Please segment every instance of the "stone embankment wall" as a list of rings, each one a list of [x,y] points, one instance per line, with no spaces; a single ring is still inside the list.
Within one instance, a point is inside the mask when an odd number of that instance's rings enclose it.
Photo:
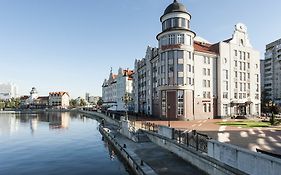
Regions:
[[[244,149],[236,146],[219,142],[214,140],[210,140],[208,143],[208,156],[212,157],[219,161],[245,172],[252,175],[274,175],[281,174],[281,160],[270,156],[255,152]]]
[[[100,126],[100,131],[105,138],[109,141],[111,145],[113,145],[116,150],[120,156],[124,159],[134,173],[134,174],[139,175],[156,175],[156,174],[148,165],[143,162],[142,161],[135,153],[128,151],[119,143],[117,139],[115,139],[113,135],[111,135],[110,131],[106,128],[104,128]]]
[[[178,143],[174,140],[168,138],[159,134],[147,131],[142,131],[145,132],[151,141],[164,148],[172,152],[186,161],[190,162],[192,164],[208,174],[213,175],[245,175],[247,174],[234,168],[215,159],[207,155],[202,153],[183,145]],[[163,133],[169,135],[170,131],[164,128],[162,128],[166,131]]]
[[[78,112],[88,115],[92,115],[93,116],[98,117],[105,120],[107,122],[111,124],[113,124],[119,126],[120,126],[120,122],[117,120],[111,118],[101,113],[97,112],[90,111],[78,110]]]

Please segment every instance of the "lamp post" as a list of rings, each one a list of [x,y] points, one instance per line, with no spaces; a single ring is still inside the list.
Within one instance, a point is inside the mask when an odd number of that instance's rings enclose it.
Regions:
[[[269,101],[267,105],[269,108],[271,113],[271,117],[270,121],[271,125],[274,125],[275,121],[274,123],[275,119],[274,114],[275,103],[273,101]]]
[[[130,94],[126,92],[124,96],[121,98],[125,105],[126,117],[125,115],[126,118],[124,119],[129,120],[128,113],[128,106],[131,101],[133,101],[132,97],[129,95]]]
[[[168,127],[171,127],[170,121],[170,117],[169,112],[167,112],[168,122]],[[170,111],[171,106],[169,104],[168,107],[168,111]]]

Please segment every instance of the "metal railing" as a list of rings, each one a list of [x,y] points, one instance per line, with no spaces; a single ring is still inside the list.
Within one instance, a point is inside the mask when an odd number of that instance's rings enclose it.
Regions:
[[[172,139],[176,141],[178,143],[194,149],[201,152],[207,153],[208,149],[208,140],[211,139],[208,135],[200,133],[195,130],[190,131],[177,129],[171,128],[172,130]],[[142,122],[141,127],[143,129],[151,132],[158,133],[159,127],[159,125],[153,123],[147,122]]]
[[[128,162],[126,163],[130,164],[130,161],[133,167],[130,168],[132,168],[139,172],[143,175],[145,175],[146,174],[141,167],[144,164],[142,160],[139,163],[134,160],[131,156],[126,150],[126,146],[125,144],[122,146],[118,143],[116,139],[109,134],[109,133],[105,131],[103,132],[109,139],[110,137],[111,142],[117,147],[114,147],[120,151],[120,154],[124,153],[126,157],[123,158],[127,158]],[[100,130],[104,129],[103,128],[100,124]]]
[[[208,135],[200,133],[199,134],[196,130],[188,131],[178,130],[174,130],[173,139],[177,141],[180,144],[182,144],[195,149],[197,151],[199,151],[207,153],[208,149],[208,140],[211,139]]]

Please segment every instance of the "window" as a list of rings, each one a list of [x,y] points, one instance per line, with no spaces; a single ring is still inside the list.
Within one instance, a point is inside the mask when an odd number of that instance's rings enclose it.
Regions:
[[[235,72],[235,76],[237,79],[238,75],[236,74],[238,74],[236,70]]]
[[[203,75],[204,75],[208,74],[206,72],[206,68],[203,68]]]
[[[224,88],[227,92],[228,88],[228,81],[224,81]]]
[[[235,59],[234,63],[235,61],[235,67],[237,67],[237,61]]]
[[[184,116],[184,91],[183,90],[179,90],[177,91],[178,103],[178,115],[182,116],[183,114]]]
[[[183,28],[187,28],[186,23],[186,19],[185,18],[181,18],[181,27]]]
[[[234,98],[237,99],[237,93],[234,93]]]
[[[228,99],[228,93],[226,92],[223,93],[223,98],[226,99]]]
[[[234,50],[235,56],[238,56],[237,50]]]
[[[205,80],[203,80],[203,87],[207,87],[207,81]]]
[[[223,104],[223,109],[224,115],[228,115],[228,108],[227,104]]]
[[[183,72],[183,64],[178,64],[177,67],[178,68],[178,72]]]
[[[161,94],[161,106],[162,110],[160,111],[162,111],[162,115],[165,116],[166,116],[166,91],[162,91]]]
[[[228,70],[223,70],[224,75],[225,79],[228,79]]]
[[[210,80],[207,80],[207,87],[210,87]]]
[[[203,110],[206,114],[207,110],[207,104],[205,102],[203,105]]]
[[[208,71],[207,75],[211,76],[210,75],[210,69],[208,69]]]
[[[192,68],[191,65],[188,64],[188,72],[192,72]]]
[[[236,81],[235,83],[235,87],[237,90],[238,86],[238,83]]]
[[[185,83],[183,81],[183,77],[178,77],[178,85],[182,85],[181,86]]]
[[[207,98],[207,92],[205,91],[203,91],[203,98]]]

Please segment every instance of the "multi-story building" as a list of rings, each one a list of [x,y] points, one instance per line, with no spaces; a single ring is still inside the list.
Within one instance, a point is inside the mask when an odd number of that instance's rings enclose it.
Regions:
[[[102,87],[102,98],[104,106],[110,107],[109,108],[109,110],[120,111],[125,111],[125,105],[122,99],[127,93],[130,96],[132,96],[133,86],[133,79],[132,77],[134,73],[133,70],[129,70],[129,69],[124,70],[121,68],[119,68],[118,73],[117,75],[113,74],[112,71],[110,72],[109,79],[105,79],[103,84]],[[128,104],[128,109],[129,111],[133,111],[133,102],[132,102]]]
[[[148,47],[145,58],[140,60],[135,61],[134,89],[135,103],[135,112],[142,112],[151,115],[159,116],[169,119],[183,119],[187,120],[220,117],[231,115],[256,115],[260,114],[260,76],[259,53],[251,45],[249,40],[246,26],[240,23],[236,25],[232,37],[226,40],[213,44],[210,43],[200,37],[196,37],[196,33],[190,29],[190,24],[191,16],[183,5],[176,0],[168,6],[160,19],[162,23],[162,31],[156,37],[159,43],[158,49],[154,48]]]
[[[8,84],[0,84],[0,99],[3,100],[7,100],[13,98],[17,98],[18,96],[18,91],[17,86],[11,83],[6,83]]]
[[[266,46],[265,60],[263,61],[264,67],[264,81],[263,86],[265,93],[266,95],[267,93],[267,98],[268,98],[281,105],[281,39],[279,39],[267,45]]]
[[[158,61],[158,50],[157,48],[147,47],[146,55],[144,59],[139,60],[135,60],[135,66],[134,71],[135,73],[133,77],[134,81],[134,98],[135,112],[139,112],[144,114],[153,115],[159,115],[159,110],[157,110],[158,106],[159,106],[157,86],[157,73],[158,65],[157,67]]]
[[[50,92],[49,95],[49,106],[57,108],[68,108],[69,106],[70,97],[68,93],[69,92]]]

